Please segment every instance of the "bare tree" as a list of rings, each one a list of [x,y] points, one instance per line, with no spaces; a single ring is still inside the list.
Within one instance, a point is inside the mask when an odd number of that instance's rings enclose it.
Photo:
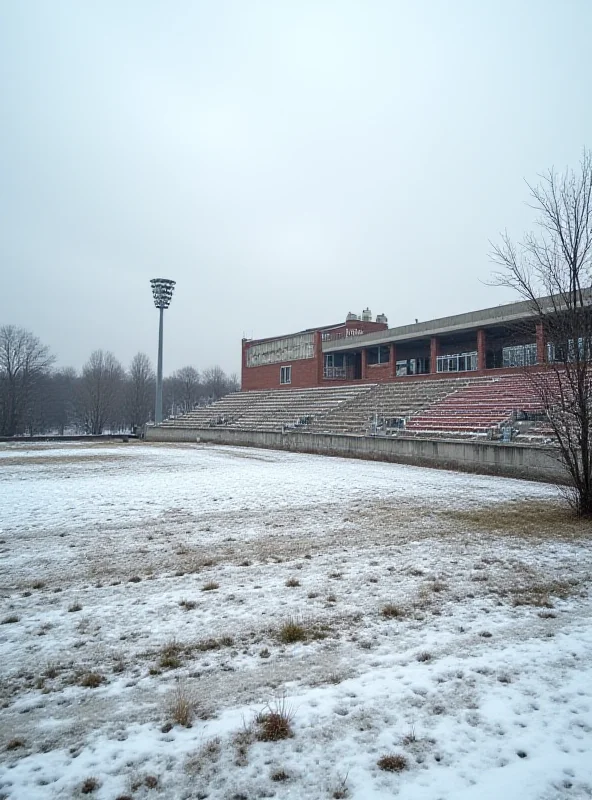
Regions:
[[[498,245],[493,244],[493,259],[501,268],[495,275],[497,284],[513,287],[528,303],[546,343],[548,356],[540,369],[528,373],[547,415],[557,443],[560,457],[569,475],[572,492],[570,497],[577,513],[582,516],[592,516],[592,269],[592,151],[584,150],[578,171],[568,170],[559,175],[553,168],[540,176],[540,184],[529,187],[532,207],[538,212],[538,233],[528,233],[522,242],[514,244],[506,232]]]
[[[235,375],[228,377],[224,371],[218,366],[214,366],[204,371],[202,375],[202,381],[204,393],[210,398],[216,400],[225,395],[233,391],[238,391],[239,387],[238,380]]]
[[[173,376],[175,396],[175,406],[180,409],[182,413],[186,413],[194,408],[198,401],[201,393],[200,377],[197,369],[191,366],[186,366],[174,372]]]
[[[91,355],[82,370],[79,399],[81,420],[84,428],[88,433],[96,435],[102,434],[106,427],[118,427],[122,422],[122,393],[124,378],[124,371],[120,363],[110,351],[96,350]]]
[[[41,343],[39,339],[27,330],[11,325],[0,327],[0,432],[6,436],[13,436],[24,431],[31,419],[37,391],[54,360],[47,347]]]
[[[150,419],[154,407],[155,393],[155,377],[151,362],[147,355],[143,353],[137,353],[133,358],[130,366],[126,390],[126,402],[127,418],[132,429],[142,426]]]

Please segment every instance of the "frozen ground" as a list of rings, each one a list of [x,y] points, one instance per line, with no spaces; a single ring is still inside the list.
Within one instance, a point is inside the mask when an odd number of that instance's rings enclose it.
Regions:
[[[0,797],[22,800],[92,796],[96,798],[203,798],[227,800],[340,798],[421,800],[547,800],[592,797],[592,636],[589,589],[592,555],[590,528],[564,522],[553,489],[545,485],[377,463],[222,447],[130,445],[0,448]],[[262,742],[256,714],[284,699],[293,712],[291,738]],[[172,698],[180,695],[195,708],[192,727],[173,724]],[[280,630],[290,618],[301,623],[306,640],[282,644]],[[405,758],[402,772],[381,771],[376,762],[388,753]]]

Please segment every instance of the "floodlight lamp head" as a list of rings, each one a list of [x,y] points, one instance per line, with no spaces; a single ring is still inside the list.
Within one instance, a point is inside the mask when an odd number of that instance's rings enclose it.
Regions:
[[[160,309],[166,309],[169,307],[172,297],[175,285],[175,281],[169,279],[157,278],[150,281],[152,288],[155,306]]]

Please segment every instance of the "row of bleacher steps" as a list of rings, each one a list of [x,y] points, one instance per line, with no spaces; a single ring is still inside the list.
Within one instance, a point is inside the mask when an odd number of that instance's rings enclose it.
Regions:
[[[209,406],[198,408],[180,417],[162,422],[163,426],[170,426],[187,428],[222,427],[249,430],[264,430],[277,431],[286,428],[301,428],[308,429],[310,423],[358,397],[369,392],[375,387],[372,383],[359,386],[343,386],[323,388],[272,390],[241,392],[228,395]]]
[[[493,429],[497,429],[510,422],[516,412],[526,412],[530,414],[541,414],[543,409],[534,389],[528,378],[522,375],[514,375],[495,378],[480,382],[476,380],[432,405],[424,412],[415,415],[408,420],[406,428],[410,433],[446,433],[452,435],[462,435],[485,436]]]
[[[428,380],[430,379],[396,381],[378,385],[370,392],[353,399],[348,403],[312,423],[308,429],[318,432],[363,434],[368,432],[373,419],[407,419],[429,407],[434,403],[448,396],[459,387],[467,385],[468,380],[460,378]]]

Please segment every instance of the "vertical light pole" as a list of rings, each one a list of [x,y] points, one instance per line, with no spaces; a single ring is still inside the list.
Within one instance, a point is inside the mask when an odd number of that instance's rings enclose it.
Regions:
[[[155,306],[159,309],[159,338],[156,389],[155,418],[155,424],[160,424],[162,421],[162,393],[163,371],[163,313],[165,309],[169,307],[172,297],[175,285],[175,281],[162,278],[157,278],[150,281],[152,288]]]

